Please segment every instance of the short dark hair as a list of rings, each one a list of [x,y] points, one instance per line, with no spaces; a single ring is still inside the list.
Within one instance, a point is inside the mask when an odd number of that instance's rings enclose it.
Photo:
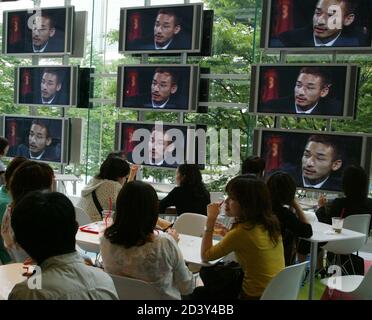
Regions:
[[[75,210],[73,205],[69,198],[60,193],[54,192],[33,191],[28,194],[14,206],[12,214],[11,225],[14,232],[16,242],[29,254],[31,258],[36,260],[38,264],[51,257],[74,252],[75,250],[75,239],[78,226],[75,215]]]
[[[161,14],[172,16],[174,17],[175,24],[176,26],[178,25],[182,26],[182,19],[175,11],[175,10],[170,9],[166,8],[168,9],[160,9],[157,14],[157,17],[160,13]]]
[[[268,232],[271,240],[274,245],[278,244],[281,234],[280,225],[277,217],[273,214],[269,189],[264,182],[255,178],[248,178],[236,177],[229,181],[226,187],[226,191],[230,197],[233,196],[239,204],[242,210],[242,216],[238,218],[238,222],[247,222],[254,227],[257,225],[262,225]]]
[[[51,15],[44,12],[46,11],[41,11],[41,17],[42,17],[49,20],[50,28],[55,28],[55,24],[54,17]]]
[[[195,164],[181,164],[177,169],[179,173],[183,178],[180,184],[183,187],[187,188],[195,197],[200,198],[205,196],[209,197],[209,193],[202,179],[202,175],[199,166]]]
[[[46,73],[48,73],[56,76],[57,82],[59,84],[61,84],[63,81],[63,77],[61,73],[61,70],[59,70],[55,68],[45,68],[42,73],[43,76]]]
[[[125,160],[127,160],[127,158],[125,152],[122,150],[117,150],[112,152],[111,152],[107,155],[106,159],[113,157],[119,157]]]
[[[310,142],[322,143],[324,145],[332,147],[333,151],[333,160],[342,160],[343,156],[341,151],[340,144],[338,141],[337,137],[332,137],[329,135],[311,135],[307,141],[306,145]]]
[[[264,169],[265,169],[265,160],[257,156],[250,156],[243,161],[242,166],[242,174],[259,174],[260,177],[262,177]]]
[[[364,200],[363,199],[367,198],[368,194],[369,184],[369,180],[367,175],[364,169],[360,166],[355,165],[351,165],[346,167],[343,173],[342,182],[342,188],[344,193],[347,198]]]
[[[125,184],[119,193],[116,202],[116,212],[113,225],[111,227],[107,228],[104,235],[111,243],[121,245],[126,248],[130,248],[136,246],[141,246],[150,241],[150,236],[155,228],[158,217],[158,198],[155,190],[150,184],[139,181],[133,181]]]
[[[277,171],[270,176],[267,182],[267,185],[270,191],[273,208],[276,208],[285,205],[291,205],[295,197],[296,188],[296,184],[292,177],[288,173],[281,171]]]
[[[329,73],[323,69],[319,67],[304,67],[300,70],[299,74],[310,74],[321,78],[322,80],[322,87],[331,87],[333,82]]]
[[[359,0],[339,0],[337,1],[345,3],[347,10],[347,14],[355,14],[359,6]]]
[[[154,76],[157,73],[166,73],[170,74],[171,78],[171,84],[173,85],[177,85],[178,83],[178,76],[174,71],[169,68],[162,68],[160,67],[155,69]]]
[[[33,125],[37,125],[42,127],[45,128],[46,132],[46,136],[47,138],[51,138],[49,128],[49,120],[38,119],[34,119],[31,124],[30,130],[32,126]]]
[[[11,178],[16,169],[23,163],[26,161],[28,161],[25,157],[21,157],[19,156],[17,157],[16,157],[9,163],[7,167],[4,175],[5,181],[5,185],[9,184]]]
[[[8,140],[4,137],[0,137],[0,156],[3,155],[4,155],[5,150],[8,145],[9,147],[9,143]]]
[[[130,171],[130,167],[127,161],[122,159],[121,157],[113,156],[114,157],[109,157],[101,164],[100,171],[96,178],[101,179],[105,179],[109,180],[116,181],[120,178],[124,177],[128,175]]]
[[[34,161],[27,160],[20,164],[11,177],[9,183],[9,189],[12,199],[12,204],[16,204],[28,193],[32,191],[39,190],[50,190],[53,182],[54,174],[53,169],[49,165],[45,163],[41,163]]]

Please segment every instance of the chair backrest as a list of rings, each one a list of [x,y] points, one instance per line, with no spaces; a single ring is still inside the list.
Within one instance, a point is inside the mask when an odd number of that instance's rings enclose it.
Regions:
[[[358,287],[351,294],[356,298],[360,300],[372,300],[372,267],[370,267],[368,271],[365,275],[362,281]]]
[[[365,238],[345,240],[336,241],[328,242],[323,248],[328,251],[337,254],[350,254],[360,250],[366,242],[368,238],[369,228],[371,218],[371,214],[359,214],[355,215],[349,215],[344,219],[343,228],[362,233],[366,235]]]
[[[93,222],[90,217],[84,210],[79,207],[77,207],[75,206],[76,221],[77,221],[79,226],[82,226]]]
[[[127,277],[110,274],[110,275],[113,280],[118,296],[120,300],[161,300],[161,296],[159,291],[151,284],[144,281]]]
[[[179,233],[195,236],[201,237],[203,234],[207,219],[207,217],[203,215],[194,213],[184,213],[179,216],[174,224],[173,228]]]
[[[297,300],[301,284],[305,270],[308,261],[294,265],[285,268],[276,275],[270,282],[264,291],[261,297],[261,300]]]

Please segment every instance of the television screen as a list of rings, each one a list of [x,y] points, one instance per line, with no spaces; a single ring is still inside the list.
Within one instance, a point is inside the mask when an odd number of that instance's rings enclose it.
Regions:
[[[68,126],[65,119],[37,117],[4,116],[3,127],[3,136],[7,138],[9,142],[9,150],[6,156],[12,158],[18,156],[22,156],[32,160],[42,161],[56,163],[67,163],[66,154],[67,150],[65,138]]]
[[[316,116],[325,118],[330,117],[335,118],[354,117],[356,104],[359,73],[359,68],[355,65],[330,65],[289,64],[285,65],[254,65],[252,68],[251,95],[250,112],[263,114],[308,116],[312,117]]]
[[[3,49],[3,53],[11,55],[62,55],[71,53],[74,10],[74,7],[61,7],[57,8],[42,8],[39,10],[34,9],[14,11],[6,11],[4,12]]]
[[[371,143],[372,135],[365,135],[338,133],[327,133],[315,131],[304,131],[273,129],[255,129],[254,148],[254,154],[257,154],[266,160],[265,177],[269,176],[274,172],[280,170],[284,171],[290,174],[296,182],[297,187],[307,189],[313,189],[340,192],[342,187],[341,182],[342,173],[345,167],[349,165],[361,165],[369,173],[371,162]]]
[[[76,104],[76,95],[77,67],[51,66],[38,66],[36,67],[22,67],[16,68],[15,86],[17,89],[15,95],[15,103],[22,105],[33,105],[56,106],[70,106]]]
[[[313,53],[318,53],[322,51],[355,49],[362,50],[372,50],[371,40],[372,22],[372,2],[368,0],[309,0],[305,1],[297,0],[270,0],[264,2],[264,16],[262,28],[261,46],[274,51],[282,50],[286,48],[291,50],[300,51],[305,51],[312,47],[318,50],[312,50]]]
[[[198,158],[199,152],[205,152],[203,144],[190,138],[190,134],[189,130],[201,128],[206,130],[206,126],[186,125],[179,125],[155,123],[118,122],[116,129],[116,149],[123,151],[126,156],[128,161],[132,163],[155,167],[172,168],[176,168],[181,164],[186,163],[196,163],[201,157]],[[205,163],[199,165],[203,169]]]
[[[194,65],[133,65],[119,67],[118,72],[117,106],[127,108],[139,110],[147,109],[151,109],[155,111],[196,111],[199,95],[199,67]]]
[[[189,52],[200,52],[201,46],[203,19],[203,3],[198,4],[163,6],[124,8],[121,9],[119,52],[128,53],[156,53],[154,54]]]

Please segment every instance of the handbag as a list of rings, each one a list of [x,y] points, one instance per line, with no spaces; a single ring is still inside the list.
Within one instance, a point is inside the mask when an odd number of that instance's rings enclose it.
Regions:
[[[202,267],[199,273],[204,285],[203,287],[197,287],[193,293],[193,298],[198,299],[237,299],[240,293],[244,276],[244,272],[238,263],[233,261],[227,262],[221,261],[210,267]]]

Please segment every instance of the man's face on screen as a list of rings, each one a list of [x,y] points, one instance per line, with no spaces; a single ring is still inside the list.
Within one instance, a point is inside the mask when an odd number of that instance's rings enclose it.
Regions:
[[[303,177],[307,180],[314,184],[320,183],[330,175],[332,171],[336,171],[340,168],[342,163],[341,160],[336,160],[333,147],[331,145],[327,145],[320,142],[310,141],[312,142],[308,142],[305,148],[302,159],[302,169]]]
[[[180,25],[176,25],[175,21],[175,17],[172,15],[162,14],[158,14],[155,22],[154,31],[154,38],[156,45],[162,47],[168,44],[171,39],[177,34],[179,33],[181,29]]]
[[[37,124],[33,124],[31,127],[29,134],[29,149],[31,153],[31,154],[36,155],[40,154],[46,147],[50,145],[52,141],[50,137],[47,136],[47,130],[46,128],[42,126]]]
[[[313,29],[315,37],[325,41],[329,40],[330,41],[338,35],[344,26],[350,25],[354,20],[354,14],[347,14],[347,6],[344,1],[336,0],[319,0],[316,6],[313,18]],[[340,18],[342,18],[341,29],[336,28],[330,29],[328,25],[330,18],[334,18],[335,13],[329,13],[328,10],[333,4],[340,7],[342,14]]]
[[[177,85],[173,84],[172,83],[172,76],[168,73],[160,73],[156,72],[154,76],[152,81],[151,90],[152,101],[157,104],[160,105],[164,103],[169,99],[170,95],[175,93],[177,90]]]
[[[172,141],[166,132],[159,130],[161,131],[152,130],[151,135],[149,142],[150,159],[152,164],[161,162],[164,158],[164,154],[167,148],[172,142]]]
[[[42,78],[41,85],[41,94],[43,99],[47,101],[51,100],[57,93],[57,92],[61,90],[61,85],[59,82],[57,75],[50,73],[44,73]]]
[[[33,23],[32,32],[32,41],[34,46],[42,48],[49,40],[49,39],[55,35],[55,28],[51,28],[50,21],[50,19],[45,17],[39,16],[40,17],[35,17],[35,19]]]
[[[329,87],[323,85],[323,81],[321,77],[311,74],[301,73],[297,79],[295,89],[295,102],[298,107],[304,110],[310,109],[316,105],[320,99],[326,97],[329,92]]]

